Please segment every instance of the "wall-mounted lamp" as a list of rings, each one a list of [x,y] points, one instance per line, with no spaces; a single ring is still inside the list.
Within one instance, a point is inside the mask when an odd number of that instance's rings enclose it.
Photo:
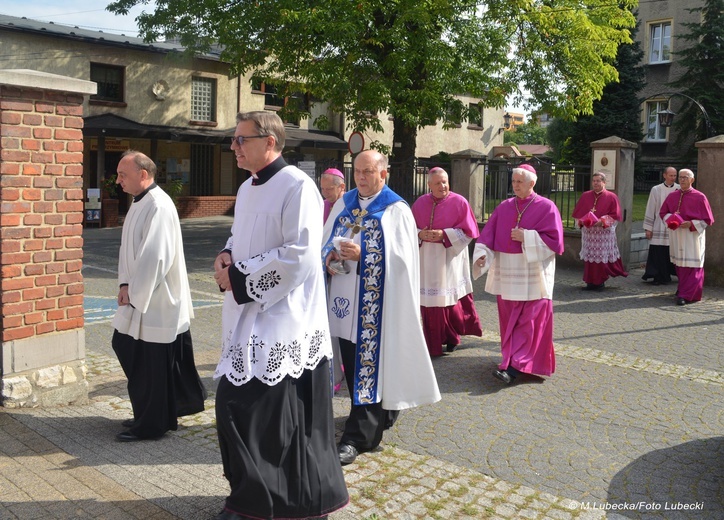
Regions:
[[[513,117],[513,116],[506,112],[504,116],[503,115],[504,123],[504,129],[506,130],[510,130]]]

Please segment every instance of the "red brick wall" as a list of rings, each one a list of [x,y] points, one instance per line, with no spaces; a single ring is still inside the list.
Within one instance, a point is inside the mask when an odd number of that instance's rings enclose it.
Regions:
[[[83,95],[2,85],[0,89],[0,232],[1,335],[4,342],[57,331],[65,331],[83,327],[82,231],[83,211],[82,167],[83,155]]]
[[[236,199],[236,196],[183,196],[177,198],[177,205],[179,218],[189,218],[204,217],[224,215],[232,215]]]

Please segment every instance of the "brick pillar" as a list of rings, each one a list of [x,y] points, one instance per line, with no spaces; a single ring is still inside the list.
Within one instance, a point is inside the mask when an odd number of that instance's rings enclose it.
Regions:
[[[1,368],[2,376],[1,400],[4,407],[47,406],[87,401],[88,385],[86,380],[82,266],[83,172],[83,96],[96,92],[96,83],[28,70],[0,70],[0,297],[2,348]]]

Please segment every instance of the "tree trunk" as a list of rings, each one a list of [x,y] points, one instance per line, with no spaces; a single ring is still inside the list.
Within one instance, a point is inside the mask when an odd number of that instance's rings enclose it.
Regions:
[[[393,123],[393,134],[392,169],[388,178],[388,185],[401,196],[405,197],[408,190],[405,187],[411,185],[414,174],[414,170],[416,147],[417,128],[408,126],[400,120],[396,118]]]

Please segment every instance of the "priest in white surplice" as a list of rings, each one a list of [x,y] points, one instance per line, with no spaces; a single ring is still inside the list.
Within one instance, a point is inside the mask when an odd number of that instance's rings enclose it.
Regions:
[[[177,429],[177,417],[203,411],[206,393],[195,366],[190,326],[193,312],[178,215],[173,201],[155,182],[156,165],[148,156],[129,149],[123,155],[117,169],[117,182],[125,192],[133,196],[133,201],[124,222],[119,253],[118,273],[119,291],[117,298],[118,308],[113,320],[112,346],[128,379],[128,391],[134,417],[122,423],[128,430],[117,434],[118,441],[130,442],[161,437],[168,431]]]
[[[416,225],[409,207],[400,197],[384,184],[388,174],[386,157],[375,151],[369,150],[360,153],[355,159],[354,174],[356,188],[346,193],[335,205],[325,225],[322,256],[331,274],[329,293],[329,317],[331,334],[339,338],[347,385],[353,403],[338,449],[339,460],[343,465],[353,462],[359,453],[376,449],[380,444],[384,429],[391,426],[400,410],[439,401],[440,395],[419,319],[419,257]],[[334,274],[329,263],[341,257],[350,271],[346,274]],[[340,236],[351,239],[340,244],[340,254],[335,253],[334,246]]]
[[[654,285],[665,284],[671,282],[671,275],[676,275],[676,269],[670,258],[669,241],[669,232],[659,213],[665,199],[680,186],[676,183],[677,171],[675,167],[667,167],[663,173],[663,183],[657,185],[652,188],[648,199],[643,226],[645,231],[646,237],[649,241],[649,247],[645,271],[642,277],[645,281],[651,278]]]
[[[323,266],[318,261],[322,242],[323,201],[313,180],[298,168],[286,164],[281,155],[286,138],[282,120],[273,112],[238,113],[237,124],[231,147],[239,166],[253,173],[238,190],[231,236],[214,263],[216,281],[225,293],[222,320],[222,355],[214,377],[220,378],[216,398],[217,428],[224,472],[232,490],[218,519],[243,518],[318,518],[343,507],[349,499],[336,451],[333,416],[330,360],[332,355],[327,316]]]

